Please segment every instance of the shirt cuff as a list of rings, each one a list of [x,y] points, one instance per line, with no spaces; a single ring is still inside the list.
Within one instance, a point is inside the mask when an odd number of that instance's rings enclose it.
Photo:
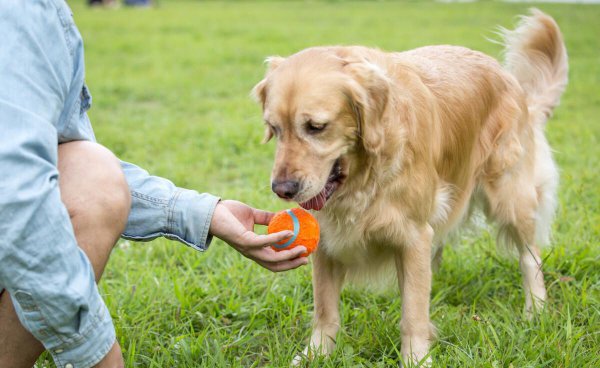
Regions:
[[[164,237],[179,240],[196,249],[203,251],[207,249],[212,240],[212,235],[209,233],[212,217],[217,204],[221,199],[217,197],[206,193],[201,194],[193,190],[181,189],[175,194],[169,213],[168,228],[170,233]]]
[[[138,235],[127,232],[122,234],[122,238],[138,241],[148,241],[162,236],[168,239],[179,241],[199,251],[205,251],[209,246],[213,238],[209,231],[211,222],[215,208],[220,198],[207,193],[199,193],[195,191],[181,188],[177,188],[175,193],[166,207],[166,222],[161,229],[150,234]]]

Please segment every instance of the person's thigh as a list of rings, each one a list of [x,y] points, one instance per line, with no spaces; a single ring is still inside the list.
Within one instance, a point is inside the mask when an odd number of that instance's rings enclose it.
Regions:
[[[131,204],[129,189],[118,159],[107,149],[99,144],[86,141],[75,141],[58,145],[58,156],[59,182],[62,200],[68,210],[79,246],[83,249],[90,260],[94,269],[97,281],[101,276],[111,251],[125,227]]]
[[[99,280],[113,247],[126,224],[130,206],[130,197],[129,190],[118,160],[110,151],[98,144],[84,141],[77,141],[59,145],[58,152],[59,183],[62,200],[69,212],[78,244],[84,251],[92,264],[97,280]],[[0,366],[21,367],[30,367],[45,348],[22,326],[16,314],[9,293],[0,289]]]

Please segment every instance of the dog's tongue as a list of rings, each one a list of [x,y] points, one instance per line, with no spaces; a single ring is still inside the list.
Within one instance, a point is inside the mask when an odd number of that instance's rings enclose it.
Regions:
[[[307,210],[314,210],[318,211],[322,209],[325,204],[326,200],[325,193],[325,188],[324,190],[314,197],[305,202],[299,203],[299,205],[303,208]]]
[[[336,189],[338,184],[334,182],[328,182],[322,191],[314,197],[306,201],[298,204],[303,208],[309,210],[314,210],[318,211],[322,209],[329,198]]]

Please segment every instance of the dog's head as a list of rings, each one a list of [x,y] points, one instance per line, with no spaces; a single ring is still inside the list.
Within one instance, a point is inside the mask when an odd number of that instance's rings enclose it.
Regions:
[[[351,170],[349,157],[360,151],[366,156],[377,155],[383,146],[384,134],[380,122],[387,103],[389,82],[381,68],[346,48],[310,48],[287,58],[273,57],[267,59],[268,69],[265,78],[254,87],[253,94],[263,108],[263,117],[266,125],[265,142],[274,137],[278,141],[271,181],[273,191],[281,198],[298,202],[303,208],[320,210],[347,178]]]

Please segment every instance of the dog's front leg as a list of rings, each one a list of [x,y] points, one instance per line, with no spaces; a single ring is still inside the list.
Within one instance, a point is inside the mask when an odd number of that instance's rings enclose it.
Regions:
[[[401,332],[402,339],[401,352],[405,364],[418,363],[428,354],[430,343],[434,336],[434,329],[430,322],[429,311],[432,273],[431,268],[431,253],[433,230],[429,225],[423,225],[414,232],[415,236],[402,245],[396,256],[396,263],[399,285],[402,296],[402,309]],[[424,363],[429,364],[432,360],[428,358]]]
[[[343,285],[345,274],[345,268],[341,263],[336,261],[329,257],[321,247],[314,255],[313,266],[314,321],[312,335],[309,344],[305,349],[303,353],[294,358],[293,364],[297,365],[305,358],[311,358],[315,355],[328,355],[334,350],[336,335],[340,327],[339,303],[341,290]]]

